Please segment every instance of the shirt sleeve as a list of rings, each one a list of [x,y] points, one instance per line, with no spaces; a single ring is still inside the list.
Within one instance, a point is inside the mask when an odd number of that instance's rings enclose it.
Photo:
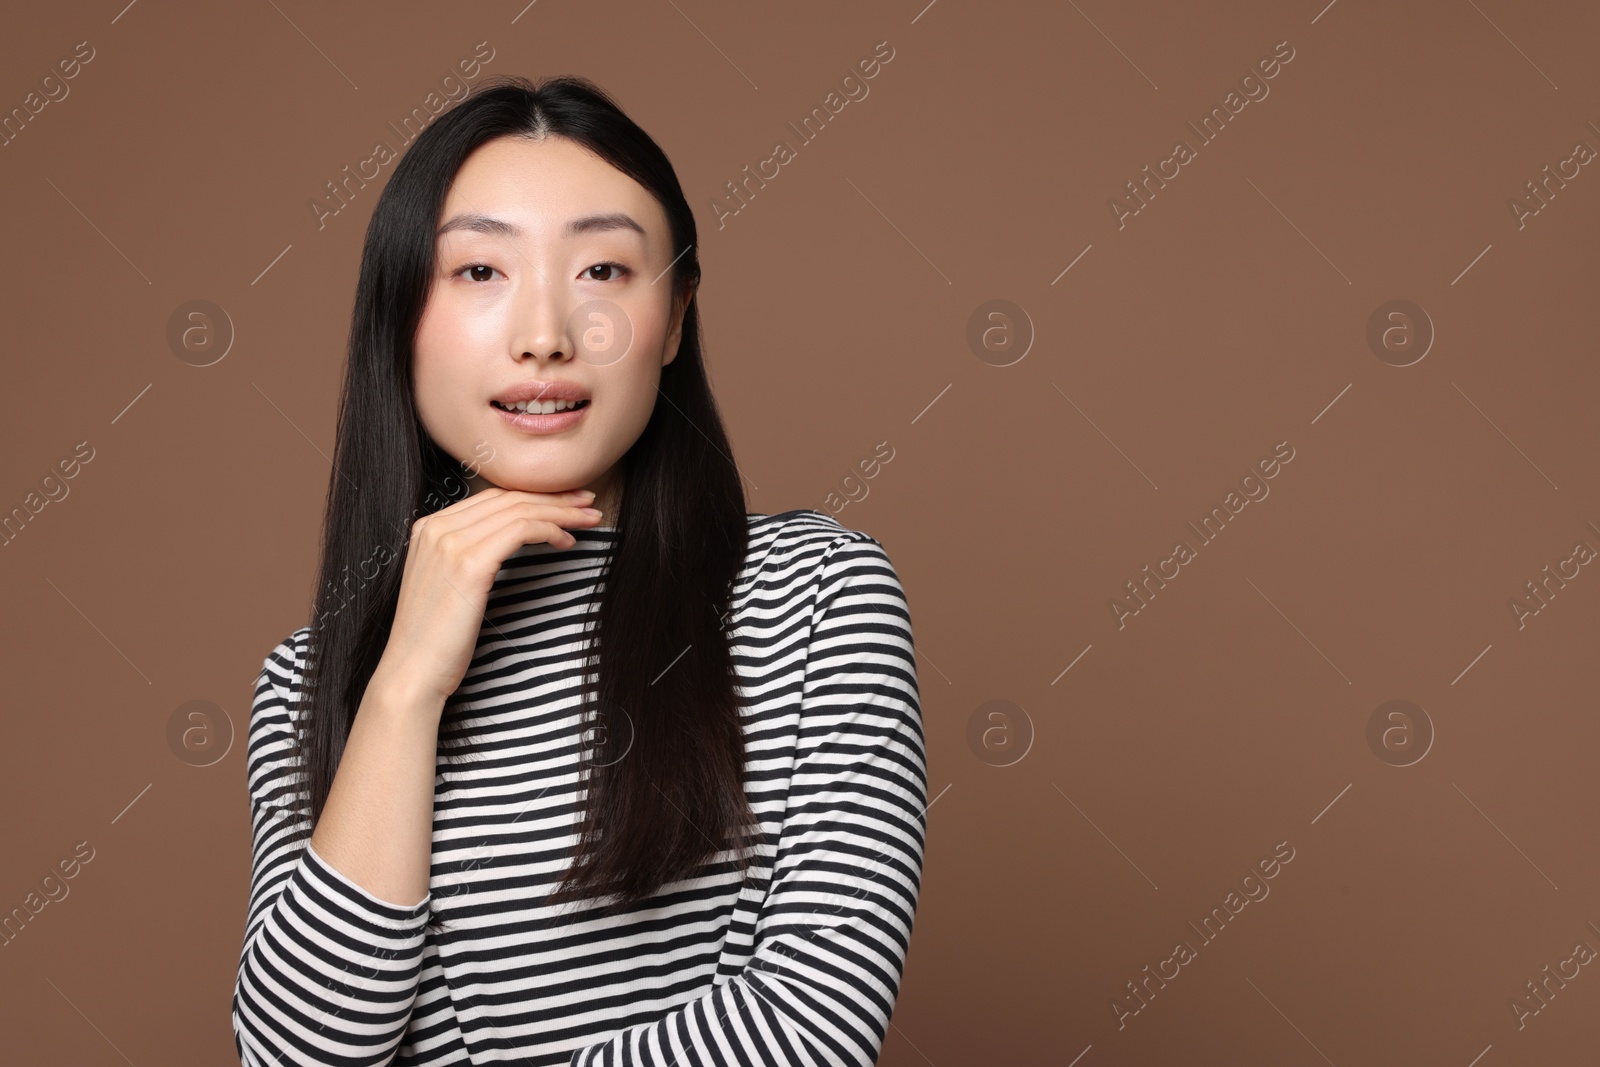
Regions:
[[[573,1053],[568,1067],[677,1067],[871,1065],[877,1060],[899,989],[919,892],[925,839],[927,793],[924,740],[909,613],[904,591],[880,543],[853,530],[850,539],[831,545],[824,560],[808,652],[796,757],[769,889],[756,923],[753,955],[743,971],[654,1022],[631,1027]]]
[[[391,1063],[405,1030],[417,992],[431,895],[409,908],[380,900],[337,871],[310,847],[308,820],[299,806],[306,790],[296,789],[292,750],[294,717],[290,698],[300,684],[299,643],[303,630],[280,643],[266,658],[254,691],[247,741],[247,774],[252,830],[252,866],[245,932],[232,1006],[232,1021],[240,1063],[246,1067],[288,1067],[292,1065],[370,1065]]]

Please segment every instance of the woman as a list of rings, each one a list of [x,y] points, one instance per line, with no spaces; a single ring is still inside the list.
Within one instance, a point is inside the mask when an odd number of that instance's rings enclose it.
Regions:
[[[268,654],[256,685],[247,747],[254,847],[251,892],[232,1015],[243,1064],[871,1064],[879,1053],[899,986],[921,880],[927,791],[923,734],[907,600],[880,543],[814,510],[750,515],[700,358],[695,222],[665,154],[601,92],[581,78],[489,80],[418,136],[383,190],[368,230],[356,296],[314,618]]]

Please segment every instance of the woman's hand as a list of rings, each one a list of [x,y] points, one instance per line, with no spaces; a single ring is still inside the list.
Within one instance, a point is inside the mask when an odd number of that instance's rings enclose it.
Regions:
[[[495,577],[509,556],[526,543],[546,543],[570,549],[577,541],[564,527],[592,526],[601,522],[601,512],[587,506],[593,499],[593,492],[539,493],[495,488],[483,490],[418,520],[412,525],[393,626],[375,675],[407,695],[439,708],[460,684],[472,659]]]

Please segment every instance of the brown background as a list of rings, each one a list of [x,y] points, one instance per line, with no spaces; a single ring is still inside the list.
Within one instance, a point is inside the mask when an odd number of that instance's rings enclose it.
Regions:
[[[1582,142],[1600,148],[1600,8],[1581,2],[1002,4],[481,3],[180,5],[112,2],[9,10],[0,43],[0,107],[9,112],[84,39],[96,56],[0,155],[7,267],[0,507],[16,507],[81,440],[95,456],[0,554],[7,623],[1,910],[16,908],[81,840],[95,856],[0,954],[0,1026],[12,1063],[232,1063],[229,1007],[249,878],[243,739],[252,681],[271,645],[307,621],[337,394],[363,229],[389,167],[319,231],[309,202],[380,139],[482,40],[495,50],[483,73],[585,74],[606,88],[669,152],[700,222],[707,355],[756,511],[830,510],[887,546],[913,605],[933,803],[921,908],[883,1064],[1570,1064],[1595,1060],[1600,967],[1586,966],[1519,1030],[1511,1001],[1582,942],[1600,950],[1595,766],[1599,567],[1586,566],[1520,628],[1510,602],[1582,542],[1600,548],[1594,338],[1600,167],[1589,163],[1521,227],[1509,203]],[[1283,440],[1295,458],[1122,629],[1109,605]],[[1397,368],[1366,343],[1368,317],[1396,298],[1421,305],[1437,333],[1423,360]],[[224,308],[235,335],[224,359],[196,368],[167,344],[168,318],[195,298]],[[995,298],[1022,307],[1036,336],[1023,359],[1003,368],[968,347],[968,320]],[[1295,856],[1211,945],[1188,929],[1285,840]],[[1212,144],[1188,130],[1283,40],[1295,55]],[[809,145],[789,130],[884,40],[895,56]],[[1182,137],[1197,156],[1120,229],[1109,203]],[[1420,705],[1434,738],[1420,750],[1368,744],[1368,719],[1392,698]],[[719,229],[713,202],[782,138],[797,157]],[[1182,939],[1197,957],[1121,1028],[1111,1004]],[[222,709],[206,731],[170,739],[191,699]],[[975,745],[968,727],[996,699],[1022,708]],[[895,453],[870,479],[846,479],[885,440]]]

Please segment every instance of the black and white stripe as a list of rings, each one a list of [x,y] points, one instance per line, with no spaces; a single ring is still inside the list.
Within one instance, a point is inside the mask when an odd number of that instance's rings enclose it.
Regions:
[[[290,696],[299,683],[308,627],[295,632],[268,654],[256,684],[247,745],[253,865],[245,935],[233,1005],[233,1025],[242,1064],[488,1064],[672,1067],[711,1065],[863,1065],[875,1062],[898,992],[921,880],[927,795],[924,737],[907,600],[881,543],[816,511],[750,516],[750,546],[729,621],[743,704],[748,796],[765,835],[745,883],[731,863],[713,863],[702,877],[670,884],[634,910],[594,919],[591,906],[539,904],[563,872],[576,842],[582,628],[614,529],[575,530],[573,549],[528,544],[507,560],[495,581],[474,661],[457,693],[469,701],[466,759],[447,747],[437,763],[429,896],[412,908],[383,902],[350,881],[289,832],[301,817],[292,810]]]

